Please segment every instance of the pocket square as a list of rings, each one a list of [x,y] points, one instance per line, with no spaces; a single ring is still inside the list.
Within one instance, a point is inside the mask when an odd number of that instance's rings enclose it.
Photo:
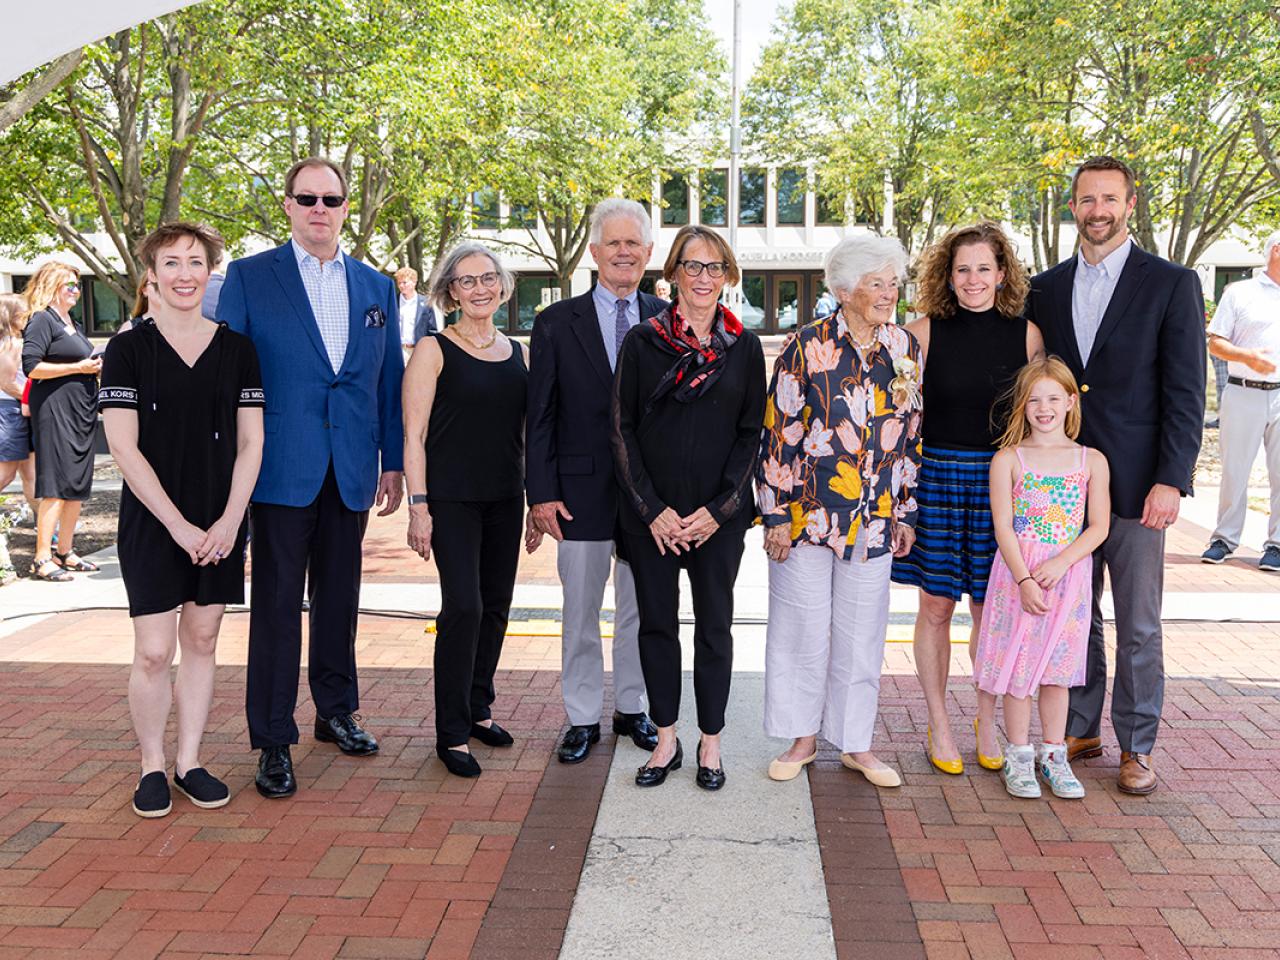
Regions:
[[[372,306],[365,311],[364,318],[366,327],[377,328],[384,327],[386,323],[386,316],[383,310],[377,306]]]

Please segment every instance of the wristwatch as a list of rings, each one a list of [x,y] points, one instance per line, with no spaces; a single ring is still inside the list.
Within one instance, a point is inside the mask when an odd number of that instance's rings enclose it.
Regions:
[[[410,494],[408,497],[408,503],[410,506],[428,503],[428,494]]]

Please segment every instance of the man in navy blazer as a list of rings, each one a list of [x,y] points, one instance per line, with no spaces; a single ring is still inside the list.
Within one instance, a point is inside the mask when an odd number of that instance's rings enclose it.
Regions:
[[[396,286],[399,293],[398,306],[400,318],[401,337],[406,363],[416,343],[424,337],[439,332],[435,311],[429,304],[427,298],[417,292],[418,273],[413,268],[405,266],[397,270],[394,275]]]
[[[599,282],[590,292],[548,306],[536,318],[531,339],[526,448],[526,485],[532,529],[558,540],[557,564],[563,590],[562,657],[562,694],[570,725],[557,751],[560,762],[575,763],[584,760],[599,737],[604,685],[599,617],[619,519],[611,443],[610,404],[618,346],[630,328],[662,311],[667,301],[637,291],[652,251],[650,215],[637,202],[612,198],[598,204],[591,219],[590,249],[599,269]],[[612,653],[615,696],[614,733],[629,735],[638,747],[653,750],[658,732],[645,712],[645,689],[638,651],[639,617],[630,565],[620,558],[614,566],[615,615]]]
[[[265,797],[285,797],[297,791],[289,748],[300,736],[295,720],[301,645],[300,610],[305,586],[310,603],[308,680],[316,710],[314,735],[351,755],[375,754],[379,745],[353,719],[359,703],[355,648],[363,537],[371,505],[384,505],[380,517],[397,510],[402,494],[403,437],[399,396],[403,372],[396,291],[389,278],[341,253],[338,236],[348,211],[346,178],[339,165],[314,156],[296,163],[285,177],[285,208],[292,225],[292,240],[282,247],[230,263],[219,301],[217,318],[252,339],[259,355],[267,401],[262,465],[252,499],[252,583],[246,706],[252,747],[261,751],[256,786]]]
[[[1116,665],[1111,716],[1122,755],[1117,787],[1126,793],[1149,794],[1157,783],[1151,759],[1162,711],[1164,680],[1161,617],[1165,532],[1177,519],[1181,497],[1190,495],[1202,435],[1206,374],[1203,296],[1195,273],[1135,247],[1126,226],[1137,200],[1134,174],[1123,162],[1108,156],[1086,160],[1073,177],[1071,206],[1080,236],[1080,254],[1033,278],[1027,311],[1043,333],[1047,351],[1065,360],[1080,383],[1082,426],[1079,442],[1102,450],[1110,463],[1111,523],[1108,538],[1094,556],[1092,621],[1084,686],[1071,689],[1066,748],[1070,759],[1101,755],[1100,727],[1108,680],[1101,605],[1104,569],[1110,574],[1115,613]]]

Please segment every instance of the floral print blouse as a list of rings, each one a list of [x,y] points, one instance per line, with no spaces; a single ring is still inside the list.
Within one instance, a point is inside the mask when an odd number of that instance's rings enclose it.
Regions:
[[[913,335],[893,324],[877,325],[874,342],[864,356],[853,341],[841,311],[831,317],[803,327],[778,358],[767,400],[757,480],[758,506],[766,526],[790,525],[792,543],[827,545],[845,560],[852,559],[856,535],[865,527],[866,558],[874,558],[892,550],[892,521],[914,526],[918,507],[914,496],[921,456],[920,346]]]

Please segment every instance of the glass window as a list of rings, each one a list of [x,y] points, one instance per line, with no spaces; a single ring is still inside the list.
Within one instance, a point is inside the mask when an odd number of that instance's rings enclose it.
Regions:
[[[87,289],[93,300],[92,318],[92,333],[107,333],[116,331],[125,318],[126,306],[119,296],[105,284],[89,279]]]
[[[496,228],[500,226],[498,201],[498,192],[492,188],[483,188],[474,192],[472,196],[472,207],[473,225],[477,228]]]
[[[682,174],[674,174],[664,179],[662,187],[662,226],[683,226],[689,222],[689,190],[687,178]]]
[[[776,314],[778,330],[787,330],[795,327],[799,319],[799,281],[794,279],[777,280],[776,287]]]
[[[711,226],[727,226],[727,170],[717,169],[702,172],[700,179],[700,223]]]
[[[758,330],[765,326],[765,275],[761,273],[744,274],[742,278],[742,292],[743,300],[740,319],[746,328]]]
[[[552,302],[559,290],[559,284],[554,277],[545,275],[519,276],[516,283],[515,299],[517,314],[516,331],[531,331],[537,314],[546,305]]]
[[[776,222],[781,225],[803,225],[805,217],[805,198],[807,182],[805,171],[794,169],[782,169],[777,172],[776,197]]]
[[[845,221],[845,198],[843,194],[833,196],[824,192],[819,192],[816,197],[816,220],[818,224],[829,225],[843,225]]]
[[[864,199],[859,198],[855,200],[854,207],[854,223],[862,225],[870,225],[879,222],[879,218],[874,208]]]
[[[537,226],[537,211],[532,205],[520,203],[512,203],[510,207],[509,224],[514,227],[532,229]]]
[[[765,224],[766,204],[766,175],[764,170],[740,170],[739,210],[739,225],[761,225]]]

